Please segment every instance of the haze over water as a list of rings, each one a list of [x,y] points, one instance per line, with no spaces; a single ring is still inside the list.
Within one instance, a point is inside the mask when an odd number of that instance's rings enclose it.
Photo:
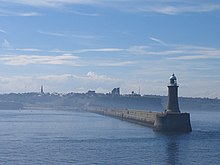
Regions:
[[[0,164],[11,165],[17,164],[18,165],[33,164],[31,165],[46,164],[67,165],[72,164],[76,165],[97,164],[101,165],[122,164],[131,165],[135,164],[139,165],[150,164],[217,164],[220,160],[220,143],[219,139],[220,135],[220,112],[214,111],[209,112],[205,111],[200,112],[196,111],[191,111],[191,120],[193,131],[188,134],[166,134],[154,132],[152,129],[112,118],[95,114],[78,112],[66,111],[39,110],[33,111],[28,110],[16,111],[6,111],[2,110],[0,114]]]

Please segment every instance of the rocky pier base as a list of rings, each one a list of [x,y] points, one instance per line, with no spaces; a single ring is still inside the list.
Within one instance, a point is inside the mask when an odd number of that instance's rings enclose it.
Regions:
[[[188,113],[170,113],[164,112],[166,113],[158,113],[156,116],[153,129],[156,131],[169,132],[191,132],[192,130],[190,120],[190,114]]]

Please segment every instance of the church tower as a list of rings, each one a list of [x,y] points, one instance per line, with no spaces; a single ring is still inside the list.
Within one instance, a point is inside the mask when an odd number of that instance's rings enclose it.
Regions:
[[[177,79],[175,75],[174,74],[170,77],[169,81],[170,80],[168,87],[168,98],[166,112],[170,113],[174,112],[175,113],[180,113],[178,101],[178,88],[179,86],[177,84]]]
[[[42,86],[41,84],[41,94],[44,94],[43,84]]]

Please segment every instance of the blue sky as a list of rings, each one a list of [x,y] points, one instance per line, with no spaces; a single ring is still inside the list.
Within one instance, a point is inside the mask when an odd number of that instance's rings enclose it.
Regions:
[[[26,0],[0,0],[0,93],[40,91],[40,85],[43,84],[46,92],[84,92],[91,90],[107,93],[115,87],[121,87],[121,93],[138,92],[140,87],[141,94],[167,95],[167,86],[170,75],[174,72],[177,76],[180,87],[179,96],[200,97],[220,97],[220,24],[220,2],[216,0],[205,1],[201,0],[121,0]]]

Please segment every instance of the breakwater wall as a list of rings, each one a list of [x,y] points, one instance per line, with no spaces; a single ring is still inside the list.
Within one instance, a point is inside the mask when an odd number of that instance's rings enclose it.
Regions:
[[[88,108],[87,111],[99,114],[116,118],[130,122],[146,126],[153,128],[154,131],[167,132],[191,132],[192,130],[190,122],[190,114],[188,113],[177,113],[157,112],[149,112],[137,110],[116,110],[101,108]]]
[[[137,110],[119,110],[105,109],[98,108],[94,109],[90,109],[87,111],[91,112],[96,113],[98,114],[112,117],[117,118],[131,122],[138,124],[147,126],[152,127],[154,127],[154,123],[156,118],[157,112],[149,112]]]

